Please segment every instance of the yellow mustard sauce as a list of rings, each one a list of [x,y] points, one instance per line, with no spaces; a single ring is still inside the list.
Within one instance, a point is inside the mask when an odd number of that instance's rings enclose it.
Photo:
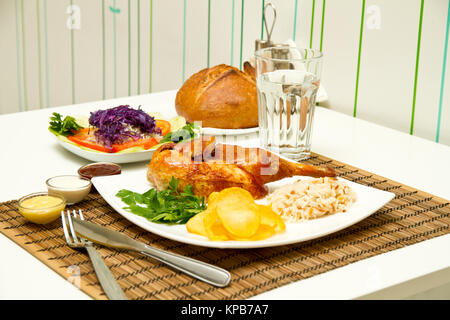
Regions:
[[[44,195],[40,195],[33,197],[29,198],[22,201],[19,206],[19,210],[24,217],[30,221],[36,223],[40,224],[44,224],[49,223],[55,220],[59,217],[62,210],[64,210],[66,203],[60,198],[54,196]]]

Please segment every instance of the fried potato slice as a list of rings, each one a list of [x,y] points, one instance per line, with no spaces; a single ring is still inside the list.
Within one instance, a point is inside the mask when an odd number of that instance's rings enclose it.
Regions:
[[[194,233],[208,237],[211,241],[225,241],[229,240],[244,241],[254,241],[266,239],[278,233],[284,232],[286,227],[282,218],[274,212],[270,205],[264,205],[256,204],[250,193],[242,188],[232,187],[223,190],[219,192],[214,192],[210,194],[207,200],[208,208],[190,219],[186,225],[188,232]]]
[[[263,205],[257,205],[258,207],[259,212],[261,216],[261,223],[262,225],[266,225],[270,227],[274,230],[275,233],[280,233],[284,232],[286,227],[284,222],[282,218],[277,214],[274,212],[271,206]]]
[[[233,187],[224,189],[214,196],[214,202],[217,206],[222,207],[226,207],[230,209],[239,208],[246,204],[254,204],[254,200],[252,196],[248,191],[238,187]]]
[[[259,227],[261,218],[256,205],[252,203],[248,204],[244,203],[237,208],[235,207],[231,209],[225,206],[218,205],[216,208],[217,214],[225,229],[231,234],[237,237],[242,238],[248,238],[253,236],[257,231]]]
[[[275,231],[270,227],[266,225],[260,224],[260,225],[257,231],[252,237],[248,238],[243,238],[237,237],[231,234],[229,234],[229,236],[231,240],[242,241],[252,241],[263,240],[268,238],[275,234]]]
[[[207,202],[209,207],[211,205],[216,201],[219,194],[219,192],[212,192],[208,197]]]
[[[241,188],[235,187],[231,187],[221,191],[216,195],[213,196],[214,202],[218,216],[224,227],[229,233],[237,237],[247,238],[255,234],[259,226],[260,218],[254,203],[254,200],[251,194],[247,191]]]
[[[204,218],[208,213],[209,215],[210,211],[215,210],[215,206],[214,202],[217,197],[218,193],[219,192],[214,192],[209,195],[209,196],[207,201],[208,205],[207,209],[201,212],[194,216],[186,223],[186,227],[188,231],[188,232],[198,234],[204,236],[208,236],[206,232],[205,226],[204,223]]]
[[[191,218],[189,220],[186,224],[186,227],[188,232],[204,236],[208,236],[207,235],[204,224],[204,217],[208,214],[210,210],[209,207],[207,209],[197,214]]]
[[[203,221],[206,234],[206,235],[210,240],[215,241],[225,241],[229,240],[226,229],[225,229],[220,220],[216,211],[217,210],[211,210],[204,216]]]

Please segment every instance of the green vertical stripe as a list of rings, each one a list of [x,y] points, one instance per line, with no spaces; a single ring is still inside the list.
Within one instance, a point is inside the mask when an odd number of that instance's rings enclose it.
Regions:
[[[150,37],[149,41],[150,43],[149,66],[149,92],[152,92],[152,60],[153,40],[153,36],[152,38],[153,29],[152,31],[153,25],[153,0],[150,0],[150,28],[149,33]]]
[[[315,0],[313,0],[312,5],[311,23],[310,32],[310,48],[312,48],[313,36],[314,23],[315,9]]]
[[[106,97],[106,61],[105,59],[106,49],[105,40],[106,42],[105,33],[105,0],[103,0],[102,3],[102,98],[105,99]]]
[[[23,111],[22,90],[22,83],[20,53],[20,38],[19,34],[20,32],[19,23],[18,4],[18,0],[15,0],[15,11],[16,33],[16,53],[17,59],[16,57],[17,67],[17,79],[18,97],[19,111]]]
[[[231,31],[231,46],[230,61],[230,65],[234,66],[234,30],[235,12],[235,0],[232,0],[232,12]]]
[[[418,40],[417,45],[416,60],[415,71],[414,84],[413,95],[412,110],[411,117],[410,130],[410,134],[413,134],[414,128],[414,120],[415,112],[416,96],[417,88],[418,72],[419,66],[420,50],[421,38],[422,26],[423,14],[424,0],[421,0],[420,16],[419,21]]]
[[[210,42],[211,20],[211,0],[208,0],[208,30],[207,47],[207,66],[209,69],[210,65]]]
[[[446,63],[448,52],[448,40],[449,36],[450,18],[450,0],[449,2],[447,16],[447,20],[446,31],[444,49],[443,62],[442,71],[441,82],[440,93],[439,104],[438,119],[436,133],[436,142],[439,142],[440,130],[441,120],[442,110],[443,100],[444,90],[444,86],[446,70]]]
[[[362,0],[362,11],[361,15],[360,32],[359,43],[358,56],[357,67],[356,80],[355,93],[354,106],[353,117],[356,117],[357,111],[357,100],[358,96],[359,80],[360,67],[361,55],[362,42],[363,34],[364,20],[365,4],[365,0]]]
[[[22,66],[23,78],[23,86],[24,106],[24,110],[27,111],[28,109],[28,101],[27,88],[27,84],[26,73],[27,75],[26,66],[26,50],[25,33],[25,29],[24,8],[24,0],[21,0],[21,18],[22,48],[22,62],[23,68]]]
[[[323,0],[322,13],[321,27],[320,44],[320,49],[318,50],[322,51],[323,45],[323,40],[324,28],[325,16],[326,0]]]
[[[141,46],[140,41],[140,0],[138,0],[137,5],[137,91],[139,95],[141,92],[140,77],[141,72],[140,74],[141,69],[140,64],[140,51]]]
[[[239,65],[242,70],[242,62],[243,44],[243,39],[244,21],[244,0],[241,0],[241,28],[240,33],[241,31],[240,38],[240,65]]]
[[[71,51],[71,74],[72,80],[71,78],[72,84],[72,104],[75,104],[75,65],[74,42],[74,30],[72,27],[70,31]],[[70,5],[73,5],[73,0],[70,0]]]
[[[262,8],[261,25],[261,40],[263,39],[264,35],[264,14],[265,0],[262,0]]]
[[[128,94],[130,97],[131,93],[131,0],[128,0]]]
[[[41,53],[41,44],[40,29],[41,31],[40,24],[40,7],[39,0],[36,0],[36,12],[37,32],[37,48],[38,52],[37,56],[38,62],[38,76],[39,96],[39,106],[42,110],[43,106],[43,102],[42,83],[42,74]]]
[[[298,4],[298,0],[295,0],[294,18],[293,33],[293,41],[297,40],[296,39],[296,35],[297,21],[297,12]]]
[[[183,47],[182,66],[182,83],[184,83],[185,79],[185,74],[186,56],[186,6],[186,2],[188,1],[184,0],[183,11]]]
[[[44,0],[44,24],[45,44],[45,73],[46,93],[46,107],[48,108],[50,105],[49,84],[49,72],[48,51],[48,42],[47,21],[47,0]]]

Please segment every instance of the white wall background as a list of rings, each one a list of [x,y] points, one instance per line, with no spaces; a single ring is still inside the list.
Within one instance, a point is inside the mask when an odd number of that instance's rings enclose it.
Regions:
[[[253,52],[255,39],[267,36],[262,30],[262,7],[269,0],[6,0],[0,0],[0,71],[0,114],[179,88],[185,79],[202,68],[224,63],[239,67]],[[277,21],[273,34],[274,41],[296,40],[297,44],[322,49],[325,55],[323,82],[329,96],[328,107],[335,110],[438,142],[450,145],[450,84],[448,54],[449,0],[271,0],[277,8]]]

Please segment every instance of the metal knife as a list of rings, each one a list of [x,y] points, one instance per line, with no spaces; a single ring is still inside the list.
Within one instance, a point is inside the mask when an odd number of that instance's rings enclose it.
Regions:
[[[224,287],[228,285],[231,279],[230,273],[224,269],[190,258],[151,247],[143,243],[137,241],[127,236],[94,223],[82,220],[76,218],[72,218],[74,228],[76,233],[87,239],[104,246],[136,251],[153,258],[168,265],[193,277],[218,287]]]

